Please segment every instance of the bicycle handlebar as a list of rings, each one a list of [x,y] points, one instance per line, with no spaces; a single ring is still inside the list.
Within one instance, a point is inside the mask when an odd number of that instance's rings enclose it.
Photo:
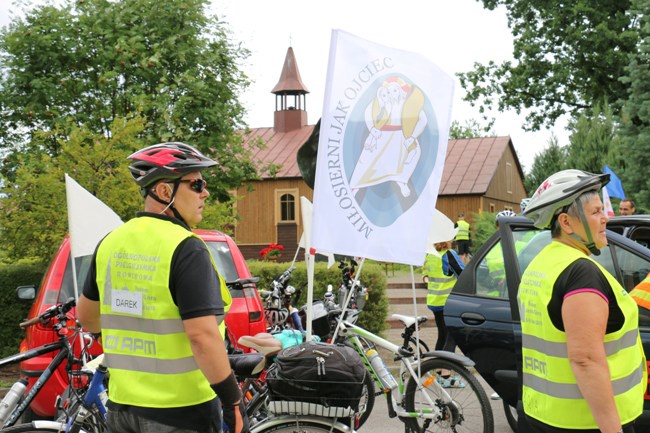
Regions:
[[[54,305],[46,310],[40,315],[24,322],[20,323],[19,326],[24,329],[30,326],[32,326],[38,323],[44,323],[53,318],[63,316],[73,308],[76,304],[76,300],[71,296],[65,303],[59,304]]]
[[[244,288],[251,287],[252,284],[257,284],[255,283],[259,282],[259,277],[249,277],[251,278],[237,279],[233,281],[227,282],[226,283],[227,287],[230,289],[243,290]]]

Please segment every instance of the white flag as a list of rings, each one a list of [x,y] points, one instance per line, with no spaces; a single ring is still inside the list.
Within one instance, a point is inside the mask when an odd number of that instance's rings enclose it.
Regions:
[[[326,89],[320,133],[315,182],[312,246],[319,250],[332,251],[345,255],[365,257],[382,261],[422,265],[430,222],[434,213],[447,147],[454,82],[451,77],[421,55],[376,44],[335,29],[332,34]]]
[[[609,193],[606,187],[602,189],[602,199],[605,211],[607,216],[611,218],[615,216],[615,215],[609,194]]]
[[[100,240],[115,228],[123,223],[119,216],[109,207],[96,197],[81,186],[66,173],[65,178],[71,251],[72,257],[80,257],[92,254]]]

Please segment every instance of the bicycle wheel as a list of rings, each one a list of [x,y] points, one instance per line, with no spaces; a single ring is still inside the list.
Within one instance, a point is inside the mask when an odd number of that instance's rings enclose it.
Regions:
[[[504,399],[503,404],[506,419],[511,429],[515,432],[517,431],[518,417],[517,408],[508,404]]]
[[[488,397],[477,378],[466,368],[453,362],[439,358],[430,358],[422,361],[420,368],[421,382],[424,386],[419,390],[415,379],[411,376],[407,383],[404,402],[406,411],[429,413],[437,409],[441,415],[434,419],[418,418],[407,418],[403,419],[407,426],[418,432],[433,432],[452,431],[456,433],[494,433],[494,423],[492,410]],[[437,408],[431,408],[426,402],[422,393],[426,393],[434,403]],[[452,399],[452,403],[445,403],[442,394],[442,387]]]
[[[272,419],[268,419],[251,429],[251,433],[343,433],[353,433],[350,428],[329,418],[313,417],[307,416],[303,417],[289,416],[285,416]]]
[[[36,432],[45,433],[57,433],[65,430],[66,425],[61,423],[50,421],[33,421],[33,422],[22,424],[16,425],[2,429],[1,430],[2,433],[38,433]]]

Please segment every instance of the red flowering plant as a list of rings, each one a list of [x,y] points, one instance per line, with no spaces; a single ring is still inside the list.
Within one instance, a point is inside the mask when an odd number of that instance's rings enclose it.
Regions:
[[[281,257],[282,255],[281,251],[284,250],[284,245],[271,243],[268,247],[263,248],[259,253],[263,261],[268,261],[277,258]]]

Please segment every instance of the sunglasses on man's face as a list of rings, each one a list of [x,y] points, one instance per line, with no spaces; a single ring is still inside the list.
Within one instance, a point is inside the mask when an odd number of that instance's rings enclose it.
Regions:
[[[207,181],[203,179],[186,179],[184,180],[178,180],[179,183],[189,183],[190,188],[196,192],[198,193],[202,193],[207,186]]]

